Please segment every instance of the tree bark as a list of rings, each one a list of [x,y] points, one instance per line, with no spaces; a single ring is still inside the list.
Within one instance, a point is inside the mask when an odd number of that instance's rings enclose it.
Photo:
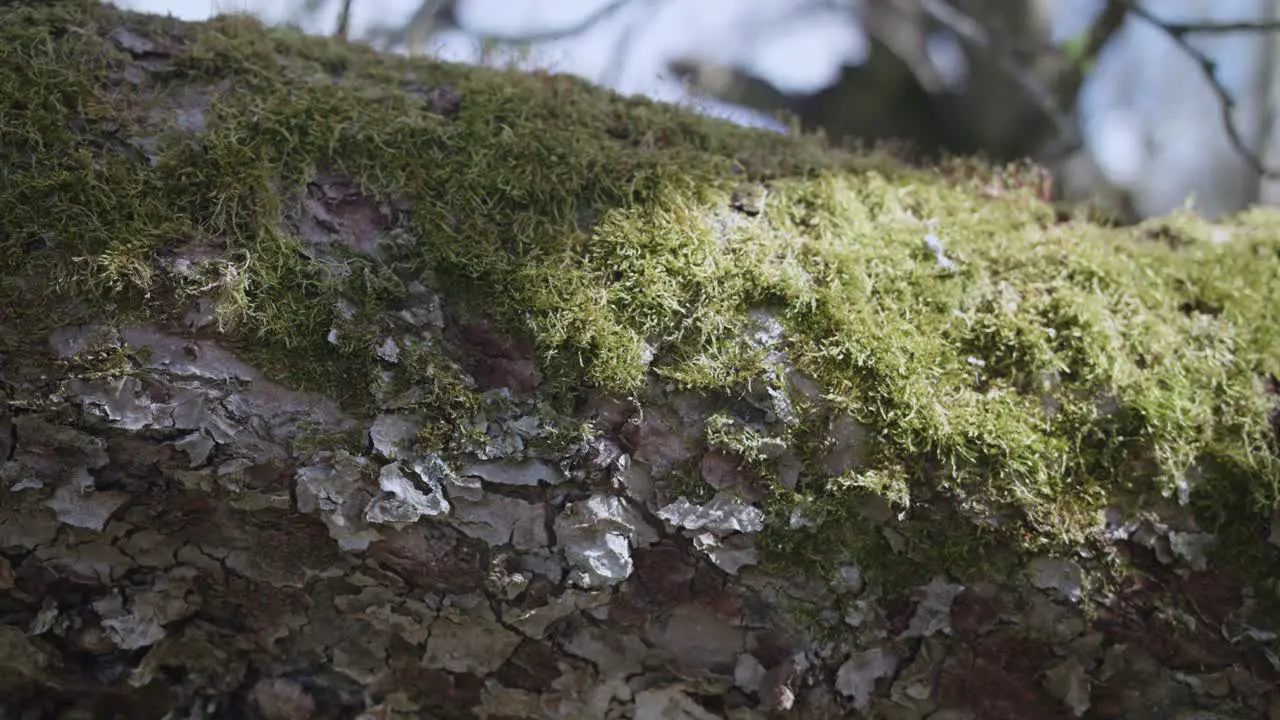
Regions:
[[[1262,215],[1215,227],[1181,216],[1125,232],[1057,218],[1038,198],[1035,173],[956,163],[925,172],[610,94],[568,77],[501,72],[392,57],[231,17],[194,25],[75,1],[0,4],[0,706],[6,718],[839,718],[864,713],[897,718],[1276,716],[1270,577],[1278,555],[1267,539],[1275,484],[1276,222]]]

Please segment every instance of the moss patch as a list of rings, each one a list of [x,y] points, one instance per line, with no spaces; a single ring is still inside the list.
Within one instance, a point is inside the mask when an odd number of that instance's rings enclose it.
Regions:
[[[883,554],[882,537],[848,520],[862,493],[885,495],[899,511],[922,514],[918,543],[947,565],[982,563],[988,537],[1015,538],[1020,548],[1081,541],[1102,506],[1177,492],[1193,478],[1203,517],[1227,529],[1256,528],[1278,501],[1273,379],[1280,370],[1280,245],[1275,212],[1256,211],[1232,221],[1227,244],[1189,218],[1171,218],[1131,231],[1058,220],[1015,171],[922,170],[702,118],[648,100],[619,97],[565,76],[492,71],[386,56],[229,16],[190,26],[77,1],[0,8],[0,302],[15,309],[22,337],[5,338],[11,350],[37,342],[50,323],[97,318],[170,320],[194,298],[212,296],[221,332],[257,363],[288,382],[333,394],[358,411],[379,372],[377,319],[404,305],[415,280],[487,313],[507,331],[533,341],[547,396],[567,398],[584,385],[637,396],[653,376],[680,387],[736,396],[768,382],[777,351],[819,384],[827,402],[874,429],[872,466],[841,478],[824,478],[810,456],[795,493],[775,493],[770,510],[779,519],[801,504],[821,511],[814,528],[771,525],[769,545],[785,559]],[[310,183],[324,175],[348,178],[361,195],[394,208],[378,252],[361,258],[340,248],[320,259],[296,219]],[[435,353],[410,351],[397,381],[430,387],[421,404],[446,423],[479,401],[457,368]],[[802,403],[782,442],[819,449],[822,411]],[[751,309],[770,308],[784,328],[780,347],[768,350],[751,340]],[[184,274],[166,266],[166,258],[204,248],[213,259]],[[944,507],[1001,518],[996,529],[979,531]],[[718,424],[719,442],[765,442]],[[327,332],[343,323],[350,329],[335,347]],[[1233,540],[1263,548],[1256,532]]]

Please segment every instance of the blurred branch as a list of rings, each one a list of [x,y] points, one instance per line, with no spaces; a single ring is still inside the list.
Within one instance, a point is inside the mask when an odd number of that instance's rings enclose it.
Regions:
[[[1090,63],[1099,56],[1102,50],[1120,29],[1123,25],[1127,15],[1127,3],[1122,0],[1107,0],[1106,4],[1089,30],[1081,56]]]
[[[430,36],[437,28],[449,29],[458,27],[456,12],[456,0],[423,0],[408,20],[399,26],[393,27],[384,26],[376,27],[369,32],[371,38],[380,41],[387,49],[411,44],[413,40]]]
[[[635,0],[613,0],[600,7],[572,25],[545,31],[522,33],[487,33],[464,27],[457,17],[457,0],[424,0],[407,23],[395,28],[382,27],[370,34],[389,48],[405,44],[412,38],[425,37],[440,29],[463,29],[485,43],[512,44],[533,44],[553,41],[583,33],[610,17]]]
[[[577,23],[557,29],[536,32],[503,34],[497,33],[477,33],[483,40],[500,43],[526,43],[531,44],[554,41],[577,35],[586,31],[606,20],[634,0],[613,0],[586,16]]]
[[[894,0],[890,2],[879,2],[865,3],[858,15],[866,35],[878,39],[903,63],[907,66],[921,87],[933,96],[945,91],[947,83],[928,54],[925,31],[926,23],[926,14],[920,0]]]
[[[1233,148],[1256,173],[1265,178],[1280,179],[1280,168],[1267,167],[1243,138],[1233,115],[1237,102],[1218,76],[1216,62],[1190,42],[1188,36],[1198,34],[1224,34],[1236,32],[1280,32],[1280,20],[1264,20],[1233,22],[1169,22],[1161,19],[1135,0],[1108,0],[1089,32],[1080,56],[1086,61],[1094,59],[1131,14],[1164,33],[1186,54],[1196,62],[1219,102],[1224,127]],[[1078,127],[1071,114],[1085,75],[1078,71],[1061,90],[1062,103],[1046,88],[1022,69],[1006,49],[997,47],[991,35],[983,25],[943,0],[920,0],[927,14],[972,47],[988,52],[1040,110],[1052,119],[1060,135],[1059,145],[1064,153],[1076,149],[1083,143]]]
[[[1049,156],[1062,157],[1083,147],[1083,138],[1075,113],[1079,93],[1091,64],[1131,14],[1164,33],[1199,66],[1221,106],[1223,122],[1231,145],[1257,174],[1270,179],[1280,179],[1280,168],[1267,168],[1242,136],[1234,117],[1235,99],[1218,77],[1216,62],[1188,40],[1190,35],[1280,31],[1280,20],[1265,19],[1237,22],[1173,22],[1162,20],[1137,0],[1107,0],[1074,56],[1075,68],[1050,86],[1033,75],[1027,63],[1018,58],[1017,38],[1004,38],[947,0],[877,0],[867,31],[880,36],[909,65],[922,85],[933,94],[939,92],[937,78],[930,73],[920,40],[901,35],[919,24],[917,18],[924,16],[946,29],[975,52],[984,54],[1018,87],[1032,106],[1050,122],[1057,136]],[[423,0],[409,22],[398,28],[377,30],[378,39],[393,47],[442,29],[465,29],[486,43],[531,44],[555,41],[586,32],[632,4],[655,0],[610,0],[571,25],[542,31],[521,33],[485,33],[462,27],[457,16],[457,0]],[[639,18],[627,26],[604,72],[604,83],[613,85],[621,74],[627,52],[638,33]],[[351,0],[344,0],[337,33],[344,37],[348,25]],[[845,7],[846,3],[835,0],[810,0],[810,7]],[[891,10],[902,17],[885,21],[884,13]],[[305,0],[308,6],[319,4],[318,0]]]
[[[628,23],[614,47],[601,77],[601,84],[608,87],[616,87],[622,76],[636,36],[640,33],[641,17],[639,13]],[[662,0],[642,0],[646,4],[655,5]],[[649,13],[648,17],[652,17],[653,13]]]
[[[1074,53],[1075,67],[1063,84],[1059,92],[1064,111],[1073,112],[1077,106],[1079,95],[1090,70],[1104,48],[1122,27],[1127,16],[1128,4],[1123,0],[1108,0],[1089,28],[1084,38],[1083,45]]]
[[[336,32],[336,36],[344,41],[348,39],[349,23],[352,0],[342,0],[342,6],[340,10]]]
[[[589,14],[577,23],[558,29],[538,32],[507,34],[484,33],[480,35],[486,40],[503,43],[537,43],[553,41],[579,34],[606,20],[634,0],[613,0]]]
[[[1225,22],[1206,22],[1176,23],[1162,22],[1163,28],[1166,32],[1176,35],[1203,34],[1222,34],[1240,32],[1275,32],[1280,31],[1280,20],[1259,20],[1255,21]]]
[[[1267,31],[1280,30],[1280,23],[1268,21],[1223,24],[1219,23],[1170,23],[1161,19],[1134,0],[1124,0],[1127,11],[1165,34],[1187,55],[1196,62],[1218,100],[1221,108],[1222,121],[1230,143],[1236,151],[1255,172],[1266,179],[1280,179],[1280,168],[1268,168],[1254,151],[1250,149],[1242,136],[1234,118],[1235,99],[1217,75],[1217,63],[1188,40],[1187,35],[1201,32],[1218,33],[1248,31]]]
[[[1058,134],[1058,144],[1062,146],[1059,151],[1065,154],[1074,151],[1083,145],[1083,139],[1078,125],[1072,117],[1062,109],[1056,97],[1041,83],[1023,69],[1006,49],[998,46],[996,41],[983,25],[957,8],[941,0],[921,0],[921,6],[925,13],[952,32],[965,43],[993,58],[1002,72],[1011,78],[1042,113],[1051,120]]]

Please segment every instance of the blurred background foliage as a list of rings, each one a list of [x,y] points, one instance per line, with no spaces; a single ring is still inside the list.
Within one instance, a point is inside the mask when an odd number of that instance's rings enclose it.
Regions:
[[[1187,205],[1210,218],[1280,199],[1280,63],[1280,0],[754,0],[256,0],[116,0],[121,6],[197,19],[221,12],[251,12],[268,22],[295,24],[307,32],[333,34],[395,52],[426,54],[468,63],[515,65],[577,74],[626,93],[640,93],[778,132],[820,131],[841,144],[885,144],[921,161],[945,154],[981,155],[1000,162],[1032,158],[1052,171],[1054,197],[1068,203],[1089,201],[1114,218],[1131,222]]]

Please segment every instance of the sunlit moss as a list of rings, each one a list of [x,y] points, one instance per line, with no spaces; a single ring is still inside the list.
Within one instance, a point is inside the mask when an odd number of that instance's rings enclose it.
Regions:
[[[220,328],[239,351],[283,381],[332,394],[359,411],[384,369],[375,355],[378,317],[405,301],[405,282],[416,279],[535,342],[549,398],[585,385],[637,397],[655,376],[670,385],[734,398],[766,384],[783,389],[778,357],[815,380],[830,404],[874,429],[873,467],[831,480],[815,470],[824,418],[821,403],[796,402],[798,417],[779,437],[761,439],[725,420],[709,428],[708,442],[740,452],[762,469],[760,442],[789,444],[804,455],[800,486],[770,497],[767,545],[777,557],[820,563],[887,552],[879,531],[854,517],[861,497],[880,492],[919,521],[908,533],[920,560],[960,567],[984,563],[997,536],[1034,547],[1081,540],[1103,506],[1155,493],[1175,494],[1190,473],[1200,479],[1195,499],[1212,529],[1252,527],[1276,505],[1278,476],[1270,378],[1280,370],[1280,233],[1275,212],[1256,211],[1220,227],[1178,215],[1129,230],[1058,220],[1037,195],[1036,175],[959,163],[937,170],[903,168],[880,156],[844,154],[816,141],[739,128],[643,99],[620,97],[566,76],[486,70],[387,56],[230,16],[197,26],[127,14],[79,0],[0,9],[0,303],[18,309],[26,343],[54,322],[88,319],[167,319],[194,296],[213,294]],[[411,206],[408,225],[378,258],[349,258],[343,275],[308,257],[293,224],[305,184],[321,172],[345,175],[375,197]],[[438,421],[423,440],[436,447],[478,400],[459,369],[432,351],[409,348],[394,381],[426,387],[421,403]],[[134,77],[112,31],[125,25],[153,39],[172,60],[147,78]],[[194,244],[213,248],[220,259],[187,276],[159,270],[166,253]],[[777,347],[751,339],[754,309],[769,309],[784,327]],[[210,97],[200,131],[179,131],[184,92]],[[1008,521],[997,530],[943,509],[984,507]],[[447,84],[459,100],[456,112],[440,111],[429,94]],[[743,182],[757,188],[749,214],[732,209]],[[787,523],[796,506],[813,508],[815,525]],[[335,307],[340,299],[357,308],[345,322]],[[327,342],[328,331],[346,322],[339,345]]]

